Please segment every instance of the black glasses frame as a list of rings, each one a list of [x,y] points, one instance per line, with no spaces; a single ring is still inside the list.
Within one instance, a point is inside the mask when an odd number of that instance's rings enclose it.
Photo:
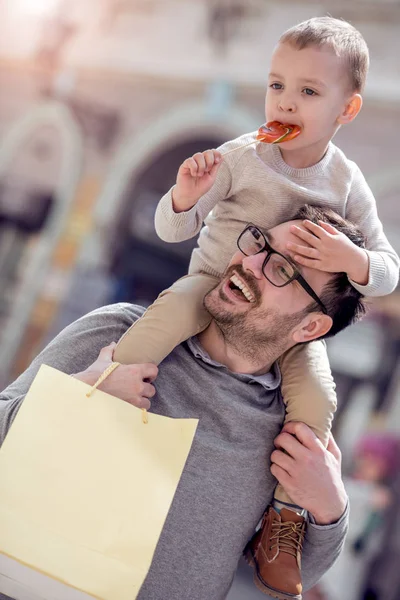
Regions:
[[[325,306],[318,296],[300,273],[292,261],[286,256],[272,248],[268,242],[263,232],[256,226],[252,224],[248,224],[237,239],[237,245],[239,250],[246,256],[250,256],[266,252],[267,254],[263,263],[262,268],[263,275],[270,283],[276,287],[284,287],[296,280],[306,292],[320,307],[324,314],[328,315],[328,312]],[[270,279],[266,274],[264,270],[272,255],[276,254],[286,260],[291,265],[294,270],[293,276],[281,285],[279,286]],[[257,230],[264,241],[264,246],[254,253],[250,254],[245,253],[240,246],[240,241],[243,236],[249,229],[253,229]]]

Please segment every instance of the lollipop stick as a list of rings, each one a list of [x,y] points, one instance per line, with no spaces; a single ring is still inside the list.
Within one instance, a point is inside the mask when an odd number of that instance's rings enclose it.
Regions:
[[[225,156],[239,149],[241,149],[251,145],[257,142],[260,142],[274,144],[284,141],[288,134],[292,132],[292,129],[287,128],[285,132],[277,139],[273,141],[270,142],[265,140],[257,139],[257,138],[251,142],[248,143],[237,147],[230,150],[221,155]]]
[[[253,140],[253,141],[243,145],[239,146],[228,151],[222,154],[222,156],[225,156],[237,150],[244,148],[253,144],[256,143],[257,140]]]

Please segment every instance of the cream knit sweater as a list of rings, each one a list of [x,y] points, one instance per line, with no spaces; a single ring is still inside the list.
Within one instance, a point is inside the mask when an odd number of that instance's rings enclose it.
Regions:
[[[215,183],[209,192],[201,198],[195,206],[187,212],[175,213],[173,209],[171,189],[161,200],[157,208],[155,219],[156,230],[160,238],[168,242],[179,242],[193,237],[201,230],[197,247],[193,252],[189,269],[190,274],[201,271],[220,277],[237,248],[236,240],[246,224],[251,222],[266,230],[288,220],[306,203],[326,206],[357,224],[366,236],[370,263],[369,282],[365,287],[351,282],[362,294],[369,296],[381,296],[391,293],[397,286],[399,274],[399,258],[385,236],[377,211],[375,199],[360,170],[355,163],[347,159],[342,151],[331,142],[325,155],[320,162],[311,167],[302,169],[292,168],[284,162],[278,146],[256,142],[256,131],[242,136],[221,146],[219,150],[223,153],[231,149],[255,141],[252,145],[234,152],[225,157],[218,173]]]

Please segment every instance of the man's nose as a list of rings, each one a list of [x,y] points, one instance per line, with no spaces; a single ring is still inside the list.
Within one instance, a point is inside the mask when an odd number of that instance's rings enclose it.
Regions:
[[[266,256],[266,252],[262,252],[257,254],[248,256],[244,256],[242,262],[242,266],[245,271],[251,272],[253,276],[257,279],[263,279],[263,273],[262,269],[264,261]]]

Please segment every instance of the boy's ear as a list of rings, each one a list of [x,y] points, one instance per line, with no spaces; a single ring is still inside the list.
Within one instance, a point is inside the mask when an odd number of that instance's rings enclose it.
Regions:
[[[362,97],[359,93],[354,93],[348,100],[342,112],[338,117],[337,122],[342,125],[347,124],[354,120],[360,111],[363,103]]]

